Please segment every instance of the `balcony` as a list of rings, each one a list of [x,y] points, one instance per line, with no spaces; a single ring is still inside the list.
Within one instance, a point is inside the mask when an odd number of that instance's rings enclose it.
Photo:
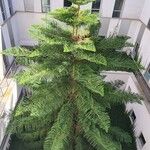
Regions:
[[[9,101],[11,99],[12,95],[12,91],[14,83],[13,78],[13,77],[16,72],[18,68],[16,64],[15,59],[10,66],[3,80],[1,81],[0,86],[0,117],[4,116],[3,115],[5,106],[8,100]]]

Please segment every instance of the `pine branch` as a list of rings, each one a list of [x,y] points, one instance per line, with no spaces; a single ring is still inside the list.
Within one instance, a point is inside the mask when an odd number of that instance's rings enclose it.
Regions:
[[[72,114],[73,116],[72,111],[71,104],[67,103],[67,104],[63,106],[58,115],[58,117],[55,124],[53,126],[49,132],[46,138],[44,145],[44,150],[50,150],[48,149],[55,150],[64,150],[62,149],[66,150],[66,146],[67,146],[69,141],[68,141],[69,139],[68,138],[71,132],[72,122]]]
[[[81,50],[77,51],[74,53],[74,55],[75,57],[80,60],[86,60],[93,63],[100,65],[105,65],[103,66],[107,65],[107,63],[105,57],[104,58],[101,54],[91,53],[87,53]]]
[[[98,127],[104,130],[104,131],[108,132],[108,130],[110,126],[110,120],[109,116],[103,107],[102,107],[95,101],[94,100],[88,91],[82,87],[81,90],[82,88],[82,93],[79,94],[82,94],[78,96],[77,102],[77,106],[79,110],[80,114],[79,112],[80,115],[84,115],[84,119],[83,117],[80,121],[81,125],[82,123],[83,122],[88,122],[88,124],[93,124],[95,126],[100,126]]]
[[[97,93],[103,96],[104,96],[103,82],[100,76],[97,75],[93,73],[92,72],[90,68],[86,66],[85,65],[83,69],[82,66],[83,68],[82,64],[81,66],[79,65],[76,69],[76,80],[84,86],[88,88],[90,90],[95,93]]]
[[[102,99],[104,100],[102,101],[107,101],[108,103],[115,104],[123,104],[129,102],[133,103],[136,102],[140,104],[142,99],[142,97],[137,94],[133,93],[131,93],[124,91],[121,90],[116,88],[117,87],[112,86],[111,83],[106,83],[105,86],[104,90],[107,91],[107,95],[106,93],[105,95]]]
[[[117,141],[129,144],[130,143],[132,143],[132,139],[130,135],[128,135],[130,134],[121,129],[117,127],[111,127],[110,130],[111,135],[112,133],[113,139],[114,137]]]

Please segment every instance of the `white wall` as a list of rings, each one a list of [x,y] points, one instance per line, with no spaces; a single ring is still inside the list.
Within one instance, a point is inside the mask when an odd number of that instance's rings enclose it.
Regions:
[[[41,22],[41,18],[44,18],[44,15],[46,14],[42,13],[28,13],[20,12],[22,13],[17,13],[16,16],[17,17],[16,19],[18,34],[18,38],[16,33],[16,36],[19,40],[18,44],[19,43],[21,45],[33,45],[37,43],[32,39],[31,40],[31,36],[29,34],[29,29],[31,26],[31,25],[35,24],[39,24]]]
[[[145,0],[125,0],[123,6],[123,8],[121,16],[123,18],[129,18],[138,19],[140,16],[141,15]]]
[[[24,11],[25,10],[24,5],[24,0],[12,0],[13,7],[15,11]],[[31,1],[32,1],[33,0],[31,0]]]
[[[107,37],[114,35],[117,35],[119,31],[121,22],[121,20],[117,18],[113,19],[110,19],[110,22],[107,33]]]
[[[150,18],[150,0],[145,0],[145,1],[142,13],[141,14],[140,19],[143,23],[147,25],[148,21]]]
[[[140,22],[136,20],[132,20],[130,26],[129,30],[127,34],[127,36],[131,37],[129,41],[130,42],[134,44],[135,44],[139,31],[141,26],[141,22]]]
[[[149,29],[145,29],[142,40],[141,41],[139,52],[140,57],[142,57],[142,62],[141,62],[144,67],[147,68],[147,67],[150,62],[150,30]]]
[[[42,11],[41,8],[41,0],[35,0],[34,3],[34,11],[37,12],[41,12]]]
[[[63,8],[64,4],[64,1],[62,0],[57,0],[57,3],[56,0],[51,0],[50,3],[51,10],[54,10],[59,8]]]
[[[136,116],[135,127],[134,132],[135,130],[135,135],[136,139],[139,139],[138,138],[141,133],[142,133],[146,141],[146,143],[143,148],[144,149],[138,148],[138,150],[150,150],[150,129],[149,131],[150,125],[150,112],[148,111],[146,106],[147,104],[146,100],[143,100],[141,104],[135,103],[128,103],[126,106],[126,108],[128,112],[132,110],[133,110]],[[119,79],[120,80],[124,81],[126,83],[120,88],[123,90],[129,91],[128,90],[129,86],[130,88],[132,93],[135,93],[141,95],[143,94],[141,90],[140,86],[137,81],[135,77],[132,73],[123,72],[119,71],[115,72],[116,71],[104,71],[103,70],[102,75],[106,75],[105,81],[108,82],[114,81]],[[137,140],[137,145],[139,148],[139,141]]]
[[[146,107],[144,102],[142,102],[142,105],[135,103],[132,104],[130,103],[127,104],[127,109],[128,111],[133,110],[136,116],[135,125],[134,123],[135,127],[135,130],[134,128],[135,134],[136,139],[137,137],[137,142],[138,150],[141,150],[141,146],[138,140],[138,138],[140,135],[142,133],[146,141],[146,143],[142,149],[143,150],[150,150],[150,129],[149,131],[150,123],[150,115]],[[129,77],[126,88],[126,90],[130,87],[132,92],[134,93],[141,94],[140,90],[136,84],[131,77]]]

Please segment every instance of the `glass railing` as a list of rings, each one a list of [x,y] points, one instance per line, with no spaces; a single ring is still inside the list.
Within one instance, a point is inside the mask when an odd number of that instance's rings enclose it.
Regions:
[[[0,83],[0,116],[2,115],[1,113],[3,113],[3,111],[5,103],[4,99],[7,94],[9,93],[8,90],[9,92],[9,87],[11,83],[13,80],[13,78],[18,69],[18,65],[16,63],[15,59],[14,59],[7,72],[5,76],[4,77],[4,78]]]

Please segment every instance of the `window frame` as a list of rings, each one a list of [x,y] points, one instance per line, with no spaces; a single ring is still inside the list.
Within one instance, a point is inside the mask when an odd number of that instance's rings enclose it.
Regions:
[[[118,1],[122,1],[120,7],[121,8],[117,8],[116,9],[118,0],[115,0],[115,3],[112,15],[112,18],[120,18],[122,11],[124,3],[124,0],[120,0]],[[118,13],[118,14],[117,15],[117,13]]]
[[[131,110],[129,114],[129,118],[130,118],[132,124],[134,124],[136,122],[136,118],[137,118],[135,114],[134,110]]]
[[[45,5],[43,0],[41,0],[41,7],[42,13],[46,13],[50,11],[50,0],[47,0],[47,5],[46,3]]]
[[[65,8],[70,7],[72,5],[72,2],[69,1],[67,0],[64,0],[64,4],[63,5]],[[69,3],[68,5],[67,3]],[[66,4],[67,4],[67,5]]]
[[[146,143],[145,137],[144,136],[142,132],[141,132],[138,137],[139,144],[141,148],[142,149]]]
[[[101,1],[102,0],[95,0],[97,1],[93,1],[92,4],[92,8],[91,12],[94,13],[98,13],[100,11]],[[98,8],[94,8],[94,3],[96,7],[96,3],[98,3],[99,7],[98,5]]]

